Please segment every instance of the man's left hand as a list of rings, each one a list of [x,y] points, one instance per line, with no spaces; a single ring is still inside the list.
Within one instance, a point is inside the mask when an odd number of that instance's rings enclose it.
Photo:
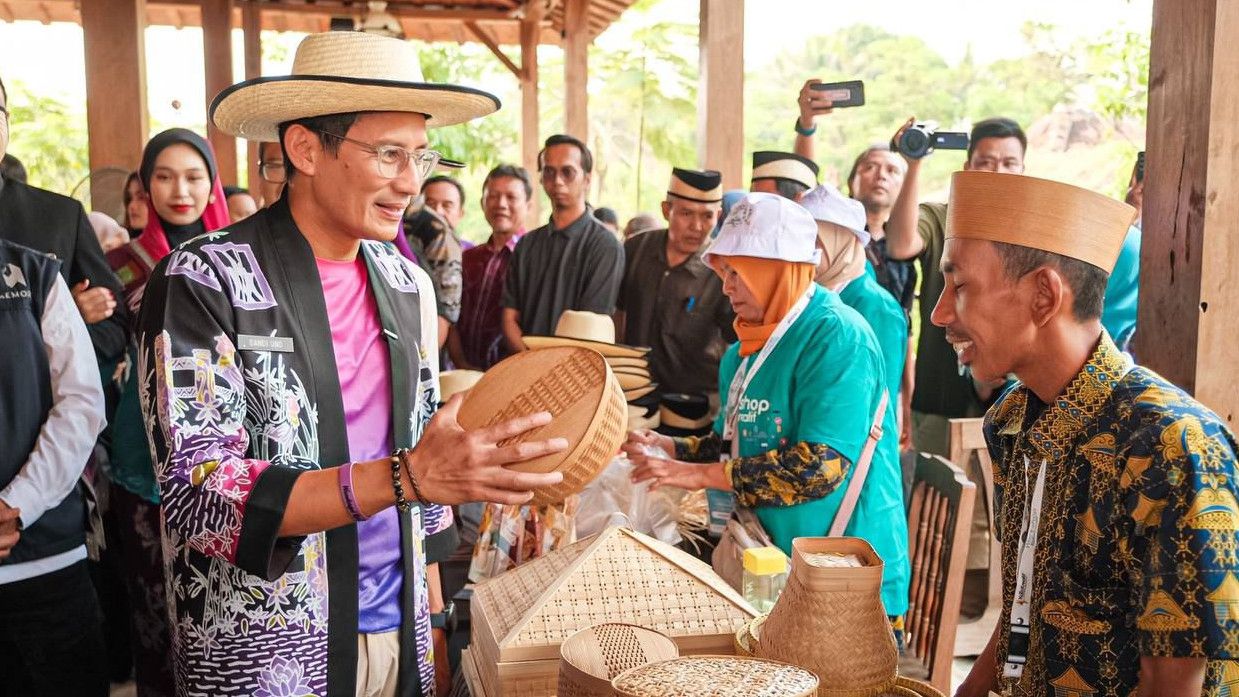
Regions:
[[[805,82],[798,97],[798,103],[800,114],[798,121],[800,127],[807,130],[815,127],[817,115],[829,115],[832,111],[832,102],[823,96],[821,91],[813,90],[813,85],[821,83],[819,79],[810,79]]]
[[[665,458],[628,454],[634,466],[632,481],[636,483],[651,481],[651,490],[667,485],[681,488],[692,491],[706,487],[706,466]]]

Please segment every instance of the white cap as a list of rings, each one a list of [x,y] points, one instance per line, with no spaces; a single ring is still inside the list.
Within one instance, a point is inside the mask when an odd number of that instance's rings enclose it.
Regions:
[[[815,220],[838,225],[851,230],[859,239],[863,247],[867,246],[870,240],[870,235],[865,229],[867,218],[864,207],[859,201],[843,195],[838,189],[828,184],[820,184],[804,195],[800,202],[809,212]]]
[[[780,196],[766,193],[748,193],[733,206],[716,237],[703,255],[704,262],[713,268],[713,258],[717,256],[743,256],[781,260],[796,263],[818,264],[821,254],[817,247],[817,226],[813,218],[804,207]]]

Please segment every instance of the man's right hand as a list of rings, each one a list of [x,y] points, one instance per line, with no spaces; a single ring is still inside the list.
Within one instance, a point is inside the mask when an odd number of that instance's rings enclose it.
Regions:
[[[20,520],[20,510],[9,506],[4,501],[0,501],[0,560],[8,557],[11,551],[17,544],[21,536],[18,528]]]
[[[798,97],[798,102],[800,114],[798,122],[802,129],[808,130],[815,128],[816,118],[820,115],[829,115],[832,111],[832,101],[822,96],[822,92],[812,89],[813,85],[820,84],[821,80],[814,78],[806,81],[803,85]]]
[[[915,116],[911,116],[895,133],[890,142],[891,150],[897,153],[903,158],[910,168],[914,167],[919,169],[921,159],[917,158],[910,158],[900,152],[896,146],[902,136],[916,121]]]
[[[100,287],[89,288],[90,283],[89,279],[84,279],[72,287],[72,293],[74,300],[85,323],[89,325],[97,323],[109,318],[114,312],[117,304],[115,297],[109,289]]]
[[[569,444],[564,438],[504,444],[510,439],[550,423],[552,419],[550,413],[542,412],[472,431],[466,431],[457,420],[464,395],[458,394],[439,410],[431,420],[406,462],[413,472],[421,492],[426,499],[438,504],[453,505],[470,502],[491,502],[512,505],[526,504],[532,497],[532,489],[556,485],[562,480],[562,473],[526,473],[508,469],[509,465],[534,459],[566,450]]]

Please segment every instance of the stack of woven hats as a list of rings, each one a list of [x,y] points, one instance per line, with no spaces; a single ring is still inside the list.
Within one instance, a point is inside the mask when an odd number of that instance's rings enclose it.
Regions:
[[[525,336],[524,341],[528,348],[575,347],[591,349],[601,354],[612,372],[628,404],[628,429],[653,428],[658,426],[657,384],[652,381],[648,360],[649,348],[615,344],[615,328],[613,320],[605,314],[570,310],[563,313],[558,321],[553,336]]]

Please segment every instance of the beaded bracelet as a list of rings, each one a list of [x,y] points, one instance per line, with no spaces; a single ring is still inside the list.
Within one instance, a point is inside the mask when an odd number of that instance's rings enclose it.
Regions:
[[[392,483],[396,501],[396,505],[400,512],[407,512],[411,507],[411,503],[405,498],[403,487],[401,480],[401,466],[402,456],[406,449],[398,449],[391,455],[392,479]]]
[[[338,468],[338,482],[341,495],[346,508],[353,519],[357,522],[362,522],[368,519],[362,512],[355,496],[352,477],[354,464],[351,462]]]
[[[430,501],[426,499],[421,490],[412,467],[408,463],[407,457],[412,451],[407,448],[402,448],[397,450],[394,455],[403,463],[413,489],[414,496],[418,503],[424,506],[430,505]]]

